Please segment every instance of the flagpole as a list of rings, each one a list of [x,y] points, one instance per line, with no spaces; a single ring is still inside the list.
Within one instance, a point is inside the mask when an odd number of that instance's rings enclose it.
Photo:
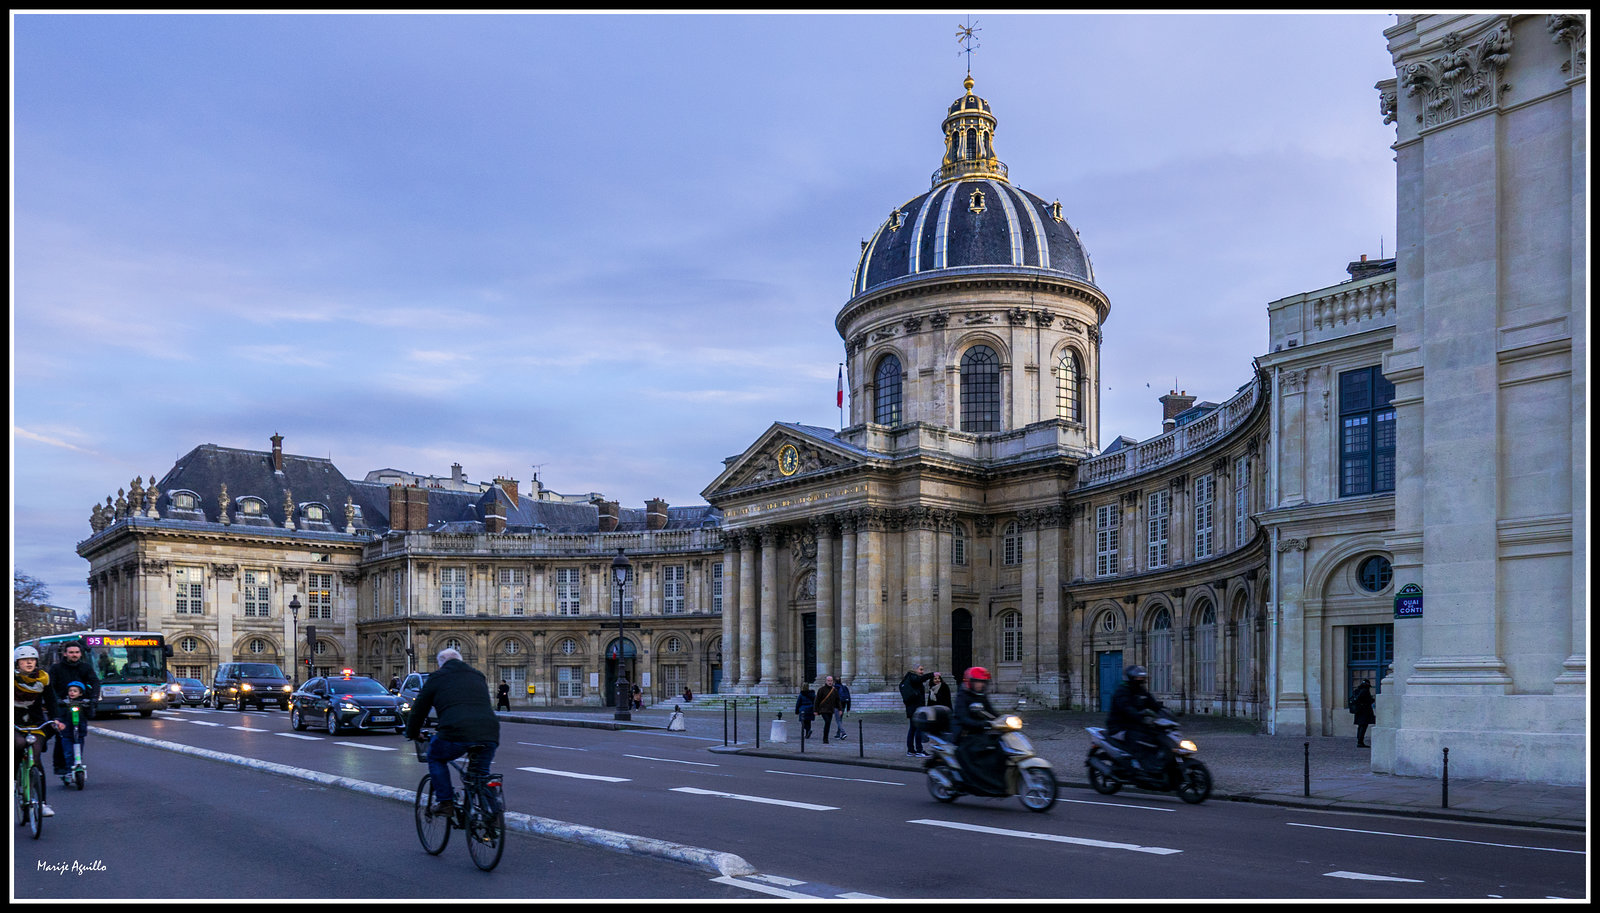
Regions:
[[[839,430],[842,431],[844,418],[843,409],[843,400],[844,396],[843,383],[843,371],[844,363],[840,362],[839,369],[837,393],[837,403],[839,410]]]

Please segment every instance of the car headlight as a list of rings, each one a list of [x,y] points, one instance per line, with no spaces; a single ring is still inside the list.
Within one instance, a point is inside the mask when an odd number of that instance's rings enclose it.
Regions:
[[[1022,722],[1019,716],[1013,715],[1008,715],[1002,719],[1001,723],[1003,727],[1014,730],[1020,730],[1022,727]]]
[[[159,701],[165,699],[165,695],[162,691],[151,692],[151,699],[154,701]]]
[[[252,690],[252,685],[245,683],[240,686],[239,690],[245,691],[247,692]]]
[[[1197,751],[1197,745],[1191,740],[1186,739],[1179,742],[1179,747],[1188,751]]]
[[[287,684],[282,686],[281,690],[286,693],[292,693],[292,687]]]
[[[339,706],[342,711],[349,712],[358,712],[361,708],[356,704],[348,702],[341,702]]]

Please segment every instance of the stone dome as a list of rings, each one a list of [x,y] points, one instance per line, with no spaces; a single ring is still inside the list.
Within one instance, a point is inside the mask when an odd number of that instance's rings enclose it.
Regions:
[[[966,94],[951,104],[944,122],[945,152],[941,167],[932,177],[932,188],[893,210],[863,247],[852,283],[851,298],[938,275],[971,275],[989,273],[1028,273],[1073,279],[1093,284],[1093,267],[1076,232],[1066,221],[1059,201],[1050,202],[1010,184],[1006,166],[995,157],[992,140],[996,122],[987,101],[973,94],[971,76],[965,80]]]

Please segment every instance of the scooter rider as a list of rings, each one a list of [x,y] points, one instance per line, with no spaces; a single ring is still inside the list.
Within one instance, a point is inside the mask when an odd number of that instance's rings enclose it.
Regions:
[[[963,685],[956,699],[952,714],[958,740],[956,751],[957,760],[975,787],[996,793],[1004,789],[1003,770],[1004,760],[999,747],[999,737],[990,729],[990,724],[998,715],[985,693],[990,681],[990,673],[983,667],[974,666],[967,670]]]
[[[1155,738],[1156,733],[1147,722],[1155,713],[1164,709],[1164,705],[1146,690],[1148,674],[1144,667],[1136,665],[1126,670],[1124,682],[1114,692],[1105,730],[1111,738],[1120,742],[1130,751],[1134,766],[1147,771],[1149,762],[1158,745]]]

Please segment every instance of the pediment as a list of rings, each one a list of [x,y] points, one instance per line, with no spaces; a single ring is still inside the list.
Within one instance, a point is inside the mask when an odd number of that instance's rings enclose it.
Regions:
[[[857,458],[841,447],[805,434],[783,424],[775,424],[743,453],[728,463],[727,467],[703,493],[708,501],[720,494],[759,485],[787,481],[859,463]],[[792,471],[787,471],[783,461],[788,448],[794,448],[789,460]]]

